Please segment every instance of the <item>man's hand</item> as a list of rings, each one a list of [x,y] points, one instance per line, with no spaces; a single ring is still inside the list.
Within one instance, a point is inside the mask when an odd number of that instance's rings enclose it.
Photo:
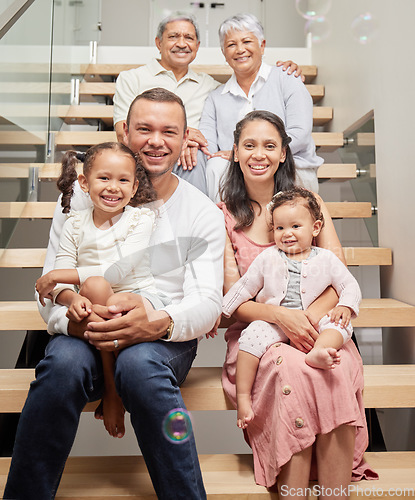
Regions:
[[[197,153],[198,149],[199,149],[210,158],[210,155],[207,147],[208,143],[202,133],[197,129],[188,127],[187,132],[187,137],[183,144],[182,151],[180,157],[177,164],[182,166],[183,170],[192,170],[192,168],[196,166],[197,162]]]
[[[125,301],[118,304],[109,306],[108,312],[118,317],[102,322],[90,321],[87,325],[84,337],[91,344],[100,350],[111,351],[116,351],[114,340],[117,340],[119,348],[124,348],[139,343],[153,341],[158,339],[164,336],[170,323],[170,316],[164,311],[156,311],[152,309],[146,309],[143,304],[135,301]]]
[[[282,66],[283,71],[287,71],[287,75],[291,75],[293,72],[295,77],[297,77],[301,76],[301,79],[304,83],[305,79],[306,78],[302,74],[302,68],[291,60],[289,60],[284,62],[282,61],[277,61],[276,66],[277,64],[277,68]]]
[[[219,151],[211,155],[210,154],[210,158],[217,157],[219,157],[229,161],[231,156],[232,151],[230,150],[222,150],[224,151]]]
[[[78,322],[76,322],[70,319],[68,325],[68,335],[76,337],[85,340],[84,334],[87,329],[87,325],[91,322],[103,322],[106,320],[114,318],[118,316],[109,312],[107,307],[105,306],[95,304],[92,307],[92,311],[90,315]]]

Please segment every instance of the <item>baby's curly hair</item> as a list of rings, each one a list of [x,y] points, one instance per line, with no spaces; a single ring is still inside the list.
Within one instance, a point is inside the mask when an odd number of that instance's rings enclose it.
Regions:
[[[275,194],[270,202],[267,206],[268,211],[272,220],[275,209],[287,203],[293,204],[302,203],[305,208],[307,208],[314,222],[320,220],[323,228],[324,224],[324,217],[321,211],[320,205],[315,195],[310,191],[301,187],[293,187],[292,189],[285,191],[281,191]]]
[[[63,207],[62,212],[67,214],[70,210],[70,203],[73,192],[73,185],[78,175],[76,169],[79,161],[83,162],[83,174],[87,177],[98,154],[105,150],[110,150],[131,156],[136,166],[135,176],[139,183],[139,186],[134,196],[128,204],[134,207],[151,202],[157,199],[156,193],[141,162],[141,158],[135,154],[127,147],[121,143],[115,142],[106,142],[94,146],[88,149],[85,154],[72,150],[67,151],[63,156],[61,173],[57,181],[57,185],[62,194],[61,206]]]

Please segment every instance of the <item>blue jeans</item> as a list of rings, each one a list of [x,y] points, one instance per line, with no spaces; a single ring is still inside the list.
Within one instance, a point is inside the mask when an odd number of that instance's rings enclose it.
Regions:
[[[52,338],[47,347],[45,357],[36,367],[36,380],[32,382],[19,422],[11,465],[4,495],[4,499],[27,500],[49,500],[55,497],[63,470],[77,431],[80,415],[86,403],[100,398],[103,391],[103,376],[100,355],[92,346],[77,338],[59,335]],[[174,444],[167,440],[162,431],[163,418],[174,408],[184,408],[179,386],[184,381],[196,354],[197,340],[182,343],[157,341],[135,345],[120,351],[116,363],[115,376],[116,386],[126,409],[131,415],[131,421],[158,497],[162,499],[205,499],[206,495],[202,480],[194,438],[180,444]]]

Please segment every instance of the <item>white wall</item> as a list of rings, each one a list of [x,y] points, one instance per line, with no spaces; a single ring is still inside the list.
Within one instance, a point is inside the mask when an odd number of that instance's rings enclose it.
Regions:
[[[332,130],[343,130],[372,108],[375,112],[377,183],[378,193],[380,245],[393,248],[394,261],[393,270],[384,293],[415,305],[415,267],[412,263],[415,234],[413,219],[415,211],[415,199],[413,192],[415,173],[412,149],[414,129],[415,100],[413,96],[415,69],[413,62],[415,3],[411,0],[400,0],[394,3],[376,0],[335,0],[328,17],[332,25],[332,36],[324,43],[314,46],[312,50],[313,62],[319,67],[319,78],[326,86],[326,100],[335,108],[335,116],[332,125]],[[373,41],[365,46],[353,41],[350,26],[357,15],[370,11],[379,24],[377,36]]]
[[[374,108],[375,118],[377,187],[378,197],[379,245],[393,249],[393,268],[382,271],[382,296],[394,298],[415,305],[415,267],[413,260],[415,241],[414,217],[415,211],[415,199],[413,192],[415,173],[412,149],[414,129],[415,101],[413,95],[415,72],[413,62],[415,3],[411,0],[400,0],[393,2],[378,0],[337,0],[332,2],[331,10],[327,17],[331,24],[331,36],[324,42],[313,46],[312,53],[313,63],[319,67],[319,80],[326,85],[326,102],[335,108],[335,117],[330,128],[335,131],[344,130],[368,111]],[[385,363],[415,363],[415,328],[384,329],[383,349]],[[393,448],[415,448],[415,423],[414,412],[403,415],[396,411],[385,418],[387,445]],[[352,36],[351,23],[361,14],[370,12],[379,26],[376,35],[370,43],[361,46]]]
[[[149,40],[154,41],[155,33],[150,33],[150,22],[149,18],[151,10],[150,4],[155,0],[102,0],[101,19],[102,23],[101,44],[111,46],[142,46],[147,45]],[[302,18],[297,13],[294,0],[262,0],[263,22],[268,45],[275,47],[305,47],[304,24]],[[212,39],[216,38],[216,33],[220,22],[224,20],[227,14],[222,14],[222,9],[211,10],[209,28],[211,24],[214,35],[210,35]],[[226,0],[226,12],[237,13],[244,9],[239,0]],[[182,9],[183,0],[171,0],[167,2],[158,1],[160,5],[166,3],[169,9],[175,10]],[[156,13],[160,9],[154,8]],[[190,6],[190,1],[185,4]],[[202,31],[202,23],[199,23]],[[162,20],[158,19],[156,23]]]

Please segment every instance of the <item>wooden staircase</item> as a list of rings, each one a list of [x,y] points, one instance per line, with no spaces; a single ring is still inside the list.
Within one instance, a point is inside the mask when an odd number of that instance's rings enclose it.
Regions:
[[[70,457],[67,463],[57,497],[64,499],[154,499],[155,495],[142,457],[108,457]],[[199,456],[208,498],[216,500],[277,498],[277,495],[255,484],[251,455],[212,454]],[[111,100],[115,90],[114,79],[120,71],[136,66],[128,65],[91,65],[84,69],[86,79],[80,85],[81,104],[76,106],[58,106],[52,111],[70,125],[100,123],[107,127],[111,126],[112,110]],[[364,401],[366,408],[415,408],[415,365],[370,365],[364,367],[365,384]],[[367,460],[380,475],[379,481],[364,481],[352,484],[351,497],[386,498],[405,490],[405,496],[415,496],[415,452],[373,452],[366,455]],[[228,411],[233,409],[223,392],[220,380],[221,369],[217,367],[195,368],[191,370],[181,390],[189,411]],[[362,302],[360,316],[353,321],[354,327],[415,327],[415,307],[393,299],[374,299],[366,298]],[[33,369],[0,369],[0,413],[20,413],[34,374]],[[0,328],[10,335],[21,330],[43,330],[45,326],[34,301],[2,301],[0,305]],[[56,202],[0,202],[0,219],[22,219],[33,225],[40,219],[51,219]],[[0,269],[39,269],[39,275],[46,253],[46,248],[8,248],[0,252]],[[0,165],[0,179],[26,179],[30,169],[36,169],[39,181],[45,183],[56,180],[59,169],[59,164],[29,163],[7,163]],[[392,266],[391,249],[367,247],[349,247],[344,249],[348,266]],[[89,132],[73,130],[55,133],[56,148],[83,147],[108,140],[115,140],[115,132],[95,130]],[[353,219],[370,218],[373,211],[370,203],[335,202],[327,204],[332,217]],[[357,178],[356,164],[324,164],[318,171],[319,179],[338,182]],[[0,145],[42,144],[44,137],[23,132],[0,133]],[[319,150],[331,151],[343,146],[343,134],[317,131],[312,135]],[[312,83],[317,74],[315,66],[303,67],[307,87],[316,104],[324,97],[324,86]],[[328,123],[334,114],[332,108],[314,105],[314,126],[320,127]],[[195,71],[204,71],[223,82],[230,76],[229,67],[219,66],[194,66]],[[0,458],[0,493],[4,487],[11,458]],[[41,83],[24,84],[25,93],[47,93],[46,85]],[[23,90],[16,84],[0,83],[0,92],[12,94]],[[7,110],[9,115],[24,113],[41,113],[36,107],[14,108]],[[70,92],[69,83],[56,83],[54,89],[64,95]],[[83,411],[92,412],[96,404],[88,404]],[[27,283],[30,290],[34,283]],[[102,104],[103,97],[108,104]]]

